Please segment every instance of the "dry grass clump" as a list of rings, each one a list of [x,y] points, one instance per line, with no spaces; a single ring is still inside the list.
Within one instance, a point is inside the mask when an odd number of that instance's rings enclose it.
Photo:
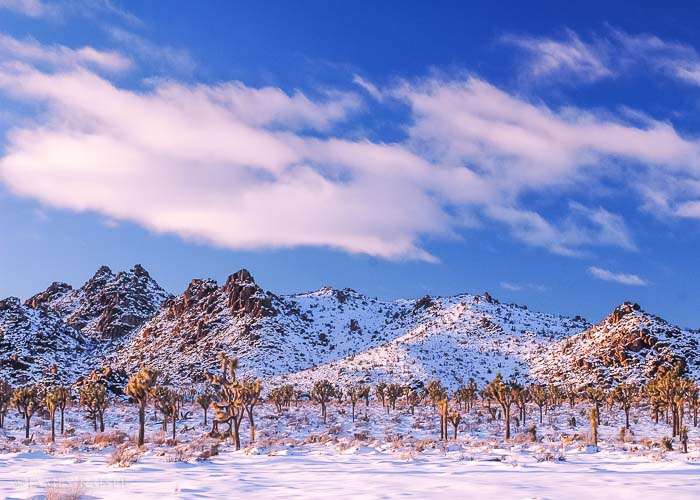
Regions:
[[[114,445],[115,446],[120,445],[128,441],[130,441],[130,437],[123,431],[118,430],[113,432],[107,433],[99,433],[94,435],[93,442],[97,449],[102,449],[108,446]]]
[[[84,485],[80,482],[72,482],[65,485],[50,485],[47,490],[45,496],[46,500],[79,500],[85,497],[85,490]]]
[[[196,438],[190,442],[178,445],[171,452],[166,455],[166,461],[171,462],[181,462],[200,461],[207,460],[219,454],[219,449],[220,441],[216,439],[212,438],[207,435]]]
[[[115,465],[119,467],[127,467],[139,461],[143,452],[139,447],[135,446],[130,442],[126,442],[115,447],[111,454],[107,457],[106,462],[109,465]]]

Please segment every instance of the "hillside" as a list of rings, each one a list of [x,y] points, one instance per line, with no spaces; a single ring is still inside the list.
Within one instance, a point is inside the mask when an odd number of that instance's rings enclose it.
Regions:
[[[627,302],[596,326],[579,317],[571,318],[530,311],[526,306],[501,303],[488,294],[382,301],[349,289],[322,288],[318,291],[289,295],[277,295],[261,288],[246,269],[233,274],[221,285],[210,279],[194,279],[183,293],[173,296],[164,291],[140,265],[116,274],[104,266],[80,288],[57,282],[24,303],[13,297],[0,302],[0,374],[17,383],[56,378],[69,381],[109,365],[119,382],[145,364],[160,370],[169,383],[184,384],[203,379],[203,372],[218,370],[220,352],[240,358],[240,375],[266,379],[269,385],[291,382],[307,389],[315,379],[326,378],[339,383],[372,383],[381,380],[409,383],[437,378],[451,388],[472,377],[482,386],[497,373],[527,381],[614,384],[624,380],[643,381],[675,363],[681,363],[694,375],[700,374],[697,352],[698,332],[679,329]]]

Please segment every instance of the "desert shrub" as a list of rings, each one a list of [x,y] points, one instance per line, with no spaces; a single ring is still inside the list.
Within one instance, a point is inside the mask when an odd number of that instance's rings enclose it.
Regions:
[[[115,447],[111,454],[107,458],[106,463],[109,465],[115,465],[119,467],[128,467],[132,464],[137,463],[140,459],[142,454],[139,447],[134,447],[129,443],[125,443]]]
[[[667,451],[672,451],[673,449],[673,444],[672,439],[666,436],[662,438],[661,443],[662,448],[666,450]]]

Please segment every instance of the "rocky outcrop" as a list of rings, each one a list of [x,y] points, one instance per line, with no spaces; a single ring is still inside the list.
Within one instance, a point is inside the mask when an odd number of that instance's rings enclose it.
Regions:
[[[66,323],[90,337],[101,339],[118,340],[133,333],[144,323],[158,311],[162,303],[170,297],[150,276],[142,266],[136,265],[130,270],[114,274],[110,268],[103,266],[81,287],[75,290],[63,283],[54,283],[46,290],[29,299],[25,304],[30,307],[51,310],[62,316]]]

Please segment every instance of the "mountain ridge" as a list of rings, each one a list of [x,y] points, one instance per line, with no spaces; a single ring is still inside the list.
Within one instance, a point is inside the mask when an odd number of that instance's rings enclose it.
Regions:
[[[108,367],[108,372],[131,373],[146,364],[160,370],[169,383],[184,384],[202,380],[204,372],[218,369],[219,352],[239,357],[242,376],[260,377],[274,384],[290,382],[305,386],[322,376],[342,383],[372,383],[382,380],[411,383],[438,377],[452,388],[471,376],[483,384],[500,371],[504,376],[551,383],[565,382],[615,384],[624,381],[642,381],[678,362],[693,373],[700,373],[697,352],[699,332],[680,328],[647,313],[633,302],[622,304],[595,326],[582,319],[531,311],[526,306],[502,303],[487,293],[410,299],[380,300],[348,288],[339,289],[326,286],[314,291],[283,295],[264,290],[245,268],[233,273],[221,285],[214,279],[193,279],[183,292],[174,296],[163,289],[138,263],[132,269],[115,273],[104,265],[79,288],[57,281],[22,303],[14,297],[0,302],[0,374],[19,384],[35,380],[74,379]]]

